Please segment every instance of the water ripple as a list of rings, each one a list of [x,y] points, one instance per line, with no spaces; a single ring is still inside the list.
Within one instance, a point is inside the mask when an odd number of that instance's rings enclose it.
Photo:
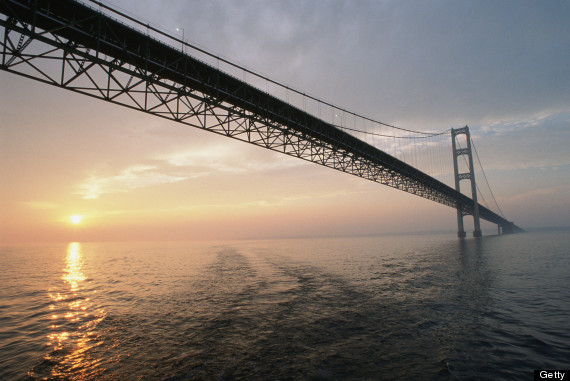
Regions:
[[[458,240],[447,237],[411,237],[226,243],[222,245],[148,244],[101,245],[72,243],[66,247],[51,246],[42,249],[10,250],[2,253],[7,269],[0,277],[5,287],[0,297],[0,379],[74,379],[78,380],[151,379],[173,380],[232,379],[262,380],[407,379],[527,379],[535,368],[562,368],[568,359],[570,297],[566,288],[570,264],[561,247],[568,241],[522,235],[511,239]],[[548,243],[541,257],[529,254]],[[550,277],[540,276],[547,269]]]

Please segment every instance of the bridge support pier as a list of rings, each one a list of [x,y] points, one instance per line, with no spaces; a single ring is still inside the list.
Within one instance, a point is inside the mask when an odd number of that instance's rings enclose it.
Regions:
[[[451,129],[452,141],[453,159],[455,179],[455,189],[460,193],[460,181],[465,179],[470,180],[471,184],[472,198],[474,203],[472,212],[474,220],[474,226],[473,237],[482,237],[480,225],[479,210],[479,205],[477,199],[477,190],[475,180],[473,161],[472,155],[470,134],[468,126],[457,129]],[[463,224],[463,218],[464,212],[458,206],[457,210],[458,224],[458,236],[461,238],[466,236]],[[462,155],[468,155],[468,161],[467,165],[469,171],[465,173],[459,173],[458,156]],[[466,144],[466,148],[457,148],[456,135],[465,134]]]
[[[463,214],[459,207],[457,210],[457,217],[458,231],[457,233],[459,238],[464,238],[466,237],[466,233],[464,229],[463,218]]]

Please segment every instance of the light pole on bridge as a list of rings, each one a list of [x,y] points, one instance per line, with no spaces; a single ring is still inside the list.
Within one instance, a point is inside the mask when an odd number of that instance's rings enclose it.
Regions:
[[[181,30],[182,32],[182,53],[184,53],[185,38],[184,35],[184,28],[181,28],[177,27],[176,30],[179,31]]]

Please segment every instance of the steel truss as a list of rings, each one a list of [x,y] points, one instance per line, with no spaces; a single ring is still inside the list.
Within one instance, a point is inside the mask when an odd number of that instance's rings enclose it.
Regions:
[[[407,164],[331,125],[157,40],[98,11],[71,0],[0,0],[0,13],[5,15],[0,21],[4,31],[0,46],[2,56],[0,69],[69,90],[246,142],[380,183],[460,210],[462,214],[472,214],[473,202],[470,198]],[[504,226],[511,223],[480,205],[480,217]]]

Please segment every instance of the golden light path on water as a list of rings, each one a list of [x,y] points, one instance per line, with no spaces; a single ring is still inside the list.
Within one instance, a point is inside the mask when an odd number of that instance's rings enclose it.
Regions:
[[[81,249],[81,243],[73,242],[68,245],[62,277],[63,287],[50,288],[48,292],[50,300],[51,320],[50,331],[47,337],[47,345],[51,351],[43,358],[48,362],[55,365],[51,370],[51,376],[57,378],[65,378],[72,374],[76,376],[94,376],[103,369],[96,368],[99,361],[87,352],[101,343],[94,328],[105,318],[105,310],[94,308],[90,295],[96,292],[84,284],[88,279],[83,270],[84,262]]]

